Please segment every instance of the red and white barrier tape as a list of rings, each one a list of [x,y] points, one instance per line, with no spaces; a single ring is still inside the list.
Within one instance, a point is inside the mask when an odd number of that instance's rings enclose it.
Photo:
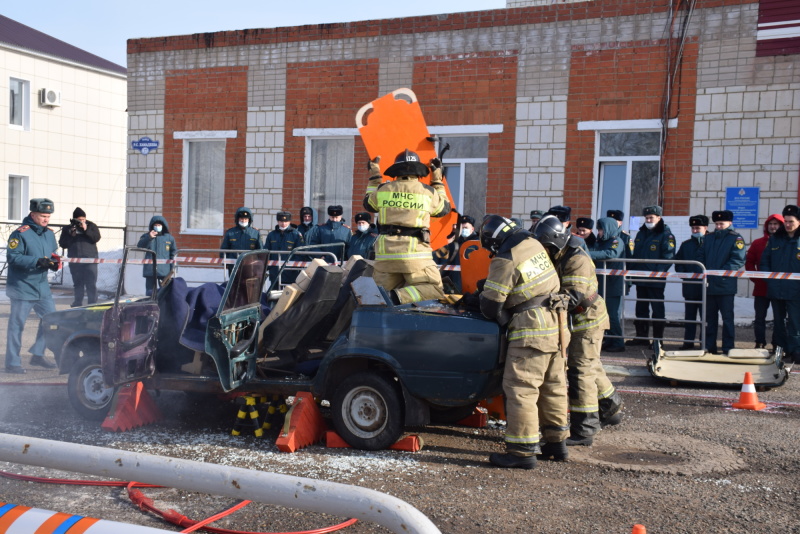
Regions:
[[[710,276],[730,277],[752,279],[783,279],[800,280],[800,273],[748,271],[712,270],[701,273],[684,273],[614,269],[596,269],[597,275],[623,276],[623,275],[646,278],[673,278],[698,280]],[[219,258],[213,258],[198,256],[185,257],[179,256],[172,260],[155,260],[159,264],[169,264],[173,263],[211,265],[235,264],[237,259]],[[65,263],[98,264],[104,263],[115,264],[121,264],[123,259],[91,258],[68,258],[64,257],[60,260]],[[270,260],[268,266],[279,266],[285,263],[287,267],[307,267],[310,262],[298,261],[290,261]],[[461,267],[457,265],[440,266],[442,271],[460,271]],[[151,264],[153,260],[128,260],[128,264]]]

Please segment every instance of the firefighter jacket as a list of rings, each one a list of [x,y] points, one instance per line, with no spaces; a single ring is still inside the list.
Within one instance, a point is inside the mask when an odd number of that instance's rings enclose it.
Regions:
[[[783,225],[784,221],[782,214],[772,214],[766,220],[763,227],[763,236],[754,240],[748,248],[745,261],[745,269],[748,271],[758,271],[761,257],[770,237],[768,230],[768,224],[772,221],[776,221]],[[764,297],[767,295],[767,285],[765,280],[761,279],[750,279],[753,283],[753,296]]]
[[[641,226],[634,241],[633,259],[655,259],[670,260],[674,257],[676,245],[675,239],[668,225],[661,219],[652,230],[648,230],[645,225]],[[662,272],[667,272],[670,267],[670,263],[639,263],[635,264],[629,264],[629,268],[635,270]],[[640,278],[634,278],[634,285],[646,287],[664,287],[666,282]]]
[[[358,255],[366,259],[374,259],[374,255],[373,246],[378,236],[377,230],[374,225],[370,225],[370,229],[366,232],[361,232],[357,230],[351,237],[347,249],[347,258]]]
[[[342,247],[327,247],[318,249],[321,251],[335,253],[337,260],[341,260],[345,258],[347,244],[350,239],[351,233],[348,227],[341,221],[335,221],[329,220],[324,224],[319,225],[313,228],[305,234],[304,238],[307,245],[328,245],[337,243],[341,243]]]
[[[7,276],[6,293],[10,299],[35,301],[52,296],[48,281],[48,269],[37,267],[37,261],[41,258],[51,258],[51,254],[55,253],[58,247],[53,231],[48,227],[42,227],[35,223],[32,217],[27,215],[21,226],[12,232],[9,238],[6,255],[6,259],[9,267]]]
[[[148,249],[154,251],[157,260],[173,260],[177,253],[177,247],[175,239],[169,232],[166,220],[161,216],[157,215],[152,217],[148,227],[148,231],[141,236],[136,247]],[[156,269],[157,277],[162,278],[168,275],[173,268],[173,264],[165,263],[159,263]],[[154,238],[149,235],[156,223],[161,224],[163,228],[161,232]],[[152,266],[146,263],[143,267],[143,277],[152,277]]]
[[[707,236],[692,237],[681,244],[674,259],[677,260],[688,260],[699,261],[699,252]],[[686,300],[699,301],[702,299],[702,284],[682,281],[682,295]],[[697,265],[685,264],[675,264],[675,271],[681,273],[699,273],[703,272],[703,268]]]
[[[707,270],[721,270],[738,271],[745,265],[745,243],[743,237],[731,226],[722,230],[717,230],[706,235],[702,246],[698,252],[698,261],[704,264]],[[733,277],[708,276],[707,295],[736,295],[738,279]]]
[[[619,258],[626,256],[626,246],[620,238],[621,229],[613,218],[607,217],[597,220],[597,227],[603,231],[603,238],[597,238],[595,244],[589,251],[589,255],[595,262],[595,266],[602,269],[623,269],[623,263],[618,261],[610,261]],[[624,294],[623,279],[622,275],[614,276],[598,275],[598,290],[603,297],[620,297]]]
[[[793,237],[788,235],[784,227],[781,227],[769,240],[763,252],[760,263],[760,271],[800,273],[800,230],[795,231]],[[770,299],[787,300],[800,300],[800,282],[796,280],[790,280],[768,279],[767,284],[767,295]]]
[[[502,318],[509,313],[513,314],[508,325],[507,336],[510,346],[529,347],[548,353],[558,352],[559,348],[559,325],[558,312],[544,304],[514,313],[513,307],[520,308],[533,299],[541,298],[559,292],[560,285],[557,273],[544,247],[526,232],[518,232],[508,238],[490,263],[489,271],[484,288],[480,295],[480,309],[487,318],[503,322]],[[562,328],[566,329],[567,325],[563,323]]]
[[[61,247],[67,250],[67,255],[72,258],[99,258],[98,249],[96,243],[102,238],[99,229],[96,224],[86,219],[86,228],[85,232],[82,228],[77,228],[74,234],[71,230],[74,229],[72,225],[63,226],[60,235],[58,242]]]
[[[398,177],[397,180],[380,183],[380,175],[370,179],[363,205],[367,211],[378,214],[378,224],[381,232],[374,245],[376,263],[374,269],[380,272],[407,273],[416,271],[422,267],[433,264],[429,235],[430,217],[443,217],[451,211],[442,182],[436,183],[432,186],[424,184],[416,177]]]
[[[275,229],[267,234],[263,249],[273,251],[290,251],[299,246],[303,245],[304,241],[303,237],[297,229],[290,226],[283,231],[276,225]],[[288,258],[288,254],[282,254],[280,259],[284,260]]]
[[[574,240],[572,235],[566,246],[553,257],[553,262],[561,284],[560,292],[567,295],[569,299],[568,309],[571,319],[571,329],[573,333],[583,332],[597,328],[606,329],[610,326],[605,302],[598,292],[598,284],[595,267],[593,261],[580,245],[579,238]]]

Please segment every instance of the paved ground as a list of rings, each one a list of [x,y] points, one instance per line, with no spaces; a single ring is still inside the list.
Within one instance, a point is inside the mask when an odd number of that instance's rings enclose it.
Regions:
[[[176,392],[165,392],[155,398],[166,417],[162,422],[124,433],[111,433],[78,418],[69,406],[63,377],[51,371],[33,371],[22,377],[0,375],[0,432],[116,448],[334,481],[371,488],[404,499],[427,515],[444,533],[630,532],[633,524],[642,523],[652,532],[800,532],[797,511],[800,507],[800,488],[796,482],[800,466],[800,377],[795,373],[784,386],[758,393],[769,408],[760,412],[733,410],[729,404],[738,398],[739,390],[674,387],[649,377],[641,350],[604,356],[603,361],[625,400],[625,421],[600,433],[593,448],[572,449],[569,463],[541,463],[534,471],[498,470],[486,464],[489,453],[502,450],[502,424],[480,429],[452,426],[434,426],[416,430],[426,443],[421,453],[367,452],[312,446],[290,455],[277,452],[274,431],[263,438],[229,436],[237,408],[213,401],[199,404]],[[0,501],[9,502],[169,529],[161,520],[137,510],[122,489],[43,485],[0,478]],[[223,528],[258,531],[295,531],[329,526],[345,519],[254,503],[217,524]],[[235,504],[230,499],[169,489],[145,490],[158,507],[201,519]],[[77,474],[0,463],[0,470],[39,476],[89,478]],[[752,330],[741,327],[737,333],[740,348],[752,347]],[[359,523],[343,532],[387,532],[373,524]],[[28,347],[36,331],[33,320],[26,331]],[[58,299],[58,308],[67,307],[70,295]],[[0,321],[0,335],[4,339],[5,321]],[[0,302],[0,319],[8,308]]]

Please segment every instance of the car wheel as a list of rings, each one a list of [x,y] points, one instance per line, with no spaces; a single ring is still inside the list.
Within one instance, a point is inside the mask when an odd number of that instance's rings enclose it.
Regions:
[[[68,396],[73,407],[79,415],[85,419],[95,421],[103,421],[108,414],[115,390],[106,386],[103,380],[103,374],[99,358],[95,356],[84,356],[77,360],[73,365],[68,378]]]
[[[478,403],[474,403],[464,406],[458,406],[454,407],[430,405],[430,415],[431,423],[436,424],[442,424],[447,425],[456,423],[469,416],[472,415]]]
[[[347,378],[337,388],[331,402],[331,409],[334,428],[341,437],[354,448],[366,450],[380,450],[385,449],[397,441],[403,431],[403,413],[399,385],[389,378],[371,372],[361,372]]]

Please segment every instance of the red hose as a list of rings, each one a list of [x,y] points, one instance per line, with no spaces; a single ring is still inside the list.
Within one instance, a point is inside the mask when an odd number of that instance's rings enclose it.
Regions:
[[[105,481],[62,479],[28,476],[0,471],[0,476],[7,478],[18,480],[51,484],[74,485],[109,487],[126,487],[130,500],[142,510],[150,512],[161,517],[170,523],[186,528],[182,532],[189,533],[201,528],[217,534],[325,534],[343,529],[356,523],[357,519],[353,518],[339,524],[312,530],[287,532],[277,532],[273,533],[240,531],[224,529],[206,526],[208,524],[224,517],[242,508],[251,502],[246,500],[241,502],[226,510],[202,521],[195,521],[171,509],[163,511],[155,507],[152,500],[134,487],[149,488],[163,488],[164,486],[145,484],[133,481]]]

